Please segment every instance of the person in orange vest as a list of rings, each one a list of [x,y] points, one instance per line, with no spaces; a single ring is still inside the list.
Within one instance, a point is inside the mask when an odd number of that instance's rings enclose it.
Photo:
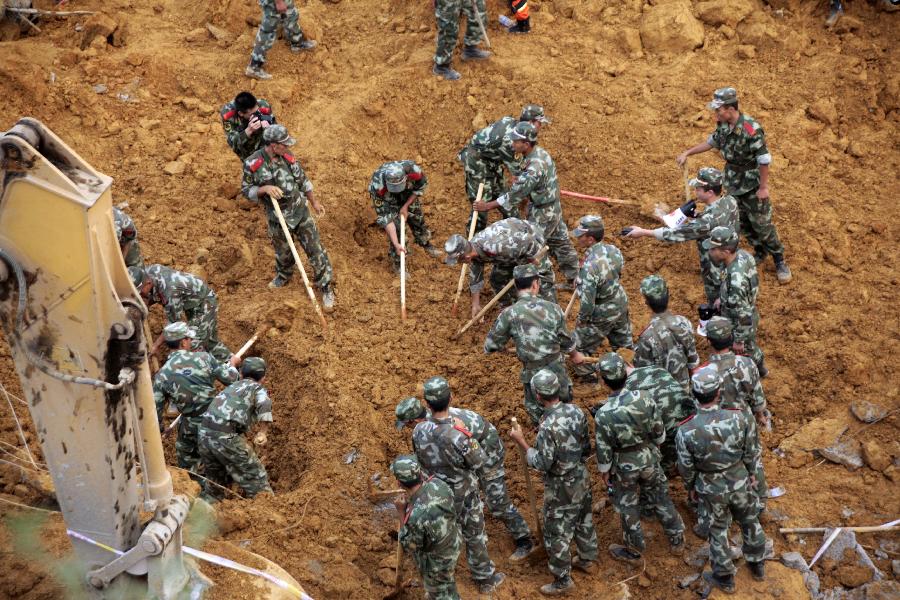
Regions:
[[[519,34],[530,33],[530,27],[529,8],[527,0],[510,0],[510,6],[515,16],[516,22],[513,26],[508,28],[508,33]]]

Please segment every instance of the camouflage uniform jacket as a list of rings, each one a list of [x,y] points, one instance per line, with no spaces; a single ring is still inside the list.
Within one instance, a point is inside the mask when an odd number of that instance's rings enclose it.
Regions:
[[[720,226],[728,226],[740,233],[739,211],[736,199],[730,195],[725,195],[720,197],[714,202],[708,205],[704,211],[694,219],[688,221],[676,229],[662,227],[654,230],[654,236],[660,240],[670,242],[680,242],[695,240],[699,243],[706,239],[714,228]]]
[[[580,308],[577,320],[578,324],[589,324],[597,322],[609,322],[618,319],[627,312],[628,302],[627,295],[619,280],[622,267],[621,253],[615,248],[610,249],[610,245],[599,242],[589,249],[582,263],[578,278],[578,292],[580,299]]]
[[[695,413],[695,404],[692,396],[687,393],[685,388],[665,369],[655,366],[636,367],[628,376],[623,391],[646,391],[658,409],[666,432],[673,432],[679,422],[689,415]]]
[[[404,549],[412,554],[420,572],[427,572],[427,557],[458,555],[460,548],[460,535],[454,509],[454,498],[452,490],[446,483],[434,477],[429,477],[410,497],[403,517],[398,539]]]
[[[177,350],[170,353],[166,362],[155,375],[153,379],[153,394],[157,409],[157,414],[161,417],[167,401],[171,402],[185,416],[198,416],[202,415],[215,395],[215,381],[217,380],[227,386],[238,380],[239,376],[237,369],[227,363],[221,363],[207,352]]]
[[[540,229],[527,221],[512,217],[495,222],[476,234],[471,240],[472,246],[477,255],[470,264],[469,288],[472,293],[480,292],[484,286],[484,267],[486,262],[510,268],[533,261],[545,244],[544,236]],[[545,255],[536,265],[540,274],[552,270],[552,266]]]
[[[647,391],[627,391],[623,389],[609,397],[608,401],[595,412],[595,430],[596,452],[599,469],[602,473],[613,471],[620,472],[629,472],[646,468],[659,461],[660,456],[657,446],[665,440],[665,430],[660,409]]]
[[[263,136],[264,128],[258,129],[255,134],[249,137],[244,133],[250,121],[241,118],[233,101],[224,105],[220,111],[220,115],[228,144],[238,157],[244,162],[250,155],[262,148],[264,144]],[[261,114],[270,116],[273,124],[277,122],[268,101],[258,99],[257,103]]]
[[[368,189],[377,216],[376,223],[379,227],[384,228],[396,219],[402,206],[408,201],[411,195],[415,195],[418,199],[423,195],[428,184],[428,180],[420,166],[412,160],[403,160],[384,163],[373,173]],[[399,193],[393,193],[388,190],[385,180],[385,173],[388,167],[394,165],[400,166],[404,171],[411,186]]]
[[[681,423],[676,438],[676,445],[678,456],[678,468],[687,490],[695,489],[699,494],[719,494],[749,489],[749,473],[757,473],[762,449],[752,433],[751,424],[740,409],[727,409],[714,405],[710,407],[700,407],[697,414]]]
[[[175,270],[165,266],[156,264],[148,266],[145,271],[153,284],[147,303],[151,305],[158,303],[163,305],[168,322],[180,321],[184,312],[198,310],[207,302],[215,299],[215,295],[205,282],[193,275]]]
[[[282,156],[272,156],[263,148],[254,153],[244,161],[242,192],[246,198],[255,203],[263,202],[270,222],[277,223],[277,218],[268,198],[263,199],[258,196],[258,188],[264,185],[274,185],[280,188],[284,194],[278,202],[287,224],[292,229],[309,218],[309,210],[305,195],[313,190],[313,186],[302,167],[293,155],[288,153]]]
[[[530,211],[537,208],[553,206],[561,215],[560,196],[560,190],[555,163],[548,153],[541,146],[534,146],[531,151],[525,157],[523,164],[523,170],[516,178],[508,192],[506,200],[502,205],[507,210],[516,209],[523,200],[530,199]]]
[[[534,446],[528,450],[526,457],[529,466],[543,472],[545,484],[552,479],[569,480],[581,476],[585,473],[584,462],[590,457],[591,451],[589,427],[583,411],[575,404],[559,402],[545,411],[540,423]]]
[[[209,421],[220,426],[229,426],[234,429],[234,433],[244,433],[254,424],[260,422],[273,422],[272,403],[265,388],[257,382],[249,378],[244,378],[230,385],[215,397],[204,416],[204,426]]]
[[[474,150],[478,158],[488,163],[505,166],[513,176],[517,176],[522,170],[522,161],[516,154],[512,147],[512,141],[510,137],[510,133],[519,121],[513,117],[506,116],[476,132],[469,142],[468,147]]]
[[[738,248],[736,257],[731,264],[727,266],[720,288],[720,309],[722,316],[729,319],[732,324],[735,342],[744,342],[754,338],[758,315],[756,304],[759,286],[759,280],[754,257],[744,250]]]
[[[575,341],[567,328],[563,311],[560,306],[537,297],[529,293],[522,293],[516,303],[502,311],[488,334],[484,344],[485,353],[501,351],[511,337],[515,341],[517,357],[528,368],[533,364],[558,358],[561,352],[567,354],[575,349]]]
[[[725,408],[740,408],[744,406],[749,407],[752,413],[760,413],[766,409],[766,400],[761,383],[758,370],[752,358],[742,355],[738,355],[729,350],[724,352],[711,354],[707,364],[715,365],[722,379],[722,385],[720,392],[719,405]]]
[[[687,389],[690,381],[690,371],[700,364],[691,322],[684,317],[666,312],[654,315],[646,328],[641,332],[635,349],[634,366],[639,367],[655,365],[663,368],[671,374]]]
[[[502,469],[505,455],[505,448],[495,427],[481,415],[473,411],[455,407],[450,407],[450,414],[453,419],[472,434],[472,438],[478,442],[485,455],[485,459],[483,467],[483,473],[488,474],[498,469]]]
[[[432,414],[427,419],[416,426],[413,432],[413,446],[418,461],[425,472],[434,475],[449,485],[453,491],[457,502],[463,501],[470,493],[477,493],[477,472],[483,468],[486,461],[485,454],[471,432],[450,417],[443,419],[436,419]]]
[[[737,195],[744,194],[758,188],[760,180],[758,166],[770,164],[771,157],[766,145],[765,134],[759,123],[748,115],[741,114],[733,128],[727,123],[721,122],[706,141],[714,148],[718,149],[726,162],[724,173],[724,186],[729,193]]]

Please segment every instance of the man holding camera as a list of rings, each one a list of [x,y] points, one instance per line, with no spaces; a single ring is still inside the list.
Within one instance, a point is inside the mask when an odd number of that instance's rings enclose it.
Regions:
[[[220,111],[220,115],[228,144],[238,157],[243,161],[263,146],[263,131],[270,125],[278,123],[270,105],[266,100],[258,99],[248,91],[241,91],[232,101],[225,104]]]

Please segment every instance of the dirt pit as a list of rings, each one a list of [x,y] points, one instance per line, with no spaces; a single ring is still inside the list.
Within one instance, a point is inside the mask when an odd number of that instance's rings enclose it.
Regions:
[[[307,2],[299,6],[306,29],[320,44],[314,52],[294,55],[280,42],[270,53],[271,83],[249,82],[243,75],[259,14],[251,0],[125,2],[86,0],[66,6],[104,11],[106,18],[45,19],[24,38],[0,43],[0,91],[4,99],[3,130],[24,114],[39,118],[98,169],[114,177],[114,202],[128,201],[147,259],[202,273],[220,295],[220,337],[236,349],[274,308],[280,315],[255,349],[270,361],[276,421],[262,454],[277,496],[222,504],[218,540],[231,540],[282,565],[316,598],[378,598],[389,589],[395,516],[366,500],[368,481],[411,444],[393,429],[393,407],[433,374],[449,377],[458,404],[478,410],[505,431],[512,416],[523,417],[517,362],[512,355],[483,356],[481,346],[488,324],[475,327],[455,343],[448,338],[462,322],[448,314],[458,274],[415,250],[410,254],[409,321],[399,322],[398,280],[390,274],[383,235],[368,225],[375,219],[365,190],[372,170],[387,159],[412,158],[424,166],[430,181],[424,212],[438,242],[463,229],[468,209],[456,153],[476,128],[537,101],[553,120],[540,141],[556,159],[563,189],[636,200],[638,206],[604,206],[566,198],[563,208],[570,228],[583,213],[602,213],[611,232],[633,223],[652,226],[648,208],[658,201],[679,204],[684,190],[674,155],[705,138],[714,125],[705,104],[714,88],[733,84],[740,92],[741,108],[764,124],[773,158],[771,193],[795,281],[779,287],[770,261],[762,271],[760,339],[771,373],[764,386],[774,418],[774,433],[764,435],[769,485],[785,487],[765,527],[778,552],[797,550],[810,560],[820,536],[781,536],[777,527],[881,524],[900,514],[897,490],[900,414],[866,428],[849,413],[850,402],[864,399],[890,411],[898,408],[898,144],[900,86],[896,16],[856,1],[834,31],[824,30],[825,2],[779,1],[774,8],[751,0],[697,2],[532,1],[532,34],[509,37],[494,22],[502,5],[489,1],[494,58],[478,64],[455,62],[464,79],[452,84],[429,75],[435,28],[429,5]],[[323,337],[300,284],[268,291],[273,259],[262,211],[236,200],[241,166],[224,141],[216,110],[243,88],[268,100],[299,141],[296,151],[328,212],[318,225],[338,278],[338,306]],[[657,271],[669,280],[675,311],[693,317],[703,297],[694,246],[616,240],[626,258],[624,279],[637,332],[649,321],[637,289],[643,276]],[[576,598],[624,597],[623,579],[633,599],[691,598],[675,583],[696,570],[668,554],[658,524],[648,523],[647,565],[643,573],[603,556],[597,577],[576,576]],[[513,545],[501,523],[488,517],[491,555],[509,577],[495,598],[533,598],[550,577],[543,562],[514,567],[505,560]],[[9,555],[0,576],[0,597],[29,599],[65,597],[61,585],[35,562]],[[804,590],[799,574],[772,564],[768,583],[754,583],[741,567],[737,585],[741,598],[799,598]],[[842,431],[869,448],[874,459],[855,471],[817,459],[812,452]],[[1,464],[0,489],[6,499],[38,504],[41,494],[12,466]],[[213,599],[253,597],[244,576],[215,569]],[[602,550],[622,537],[617,516],[607,504],[594,513]],[[526,512],[527,500],[517,452],[509,451],[507,469],[514,502]],[[59,517],[48,517],[44,540],[56,555],[69,549]],[[0,382],[19,394],[6,347],[0,350]],[[13,420],[3,412],[0,441],[20,447]],[[584,386],[575,389],[580,406],[592,406],[605,392]],[[463,597],[476,597],[462,560],[457,574]],[[672,484],[677,506],[691,525],[680,481]],[[722,163],[709,153],[689,160],[691,169]],[[670,11],[675,24],[668,32],[653,24]],[[875,547],[887,534],[862,534],[862,543]],[[891,573],[889,560],[874,559],[880,570]],[[1,545],[10,550],[10,533],[4,530]],[[689,551],[701,543],[688,533]],[[154,310],[155,331],[163,318]]]

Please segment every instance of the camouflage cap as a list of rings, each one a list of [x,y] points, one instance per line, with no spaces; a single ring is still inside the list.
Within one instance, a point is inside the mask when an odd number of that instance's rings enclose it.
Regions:
[[[721,384],[721,379],[715,366],[711,365],[706,365],[695,370],[691,378],[691,386],[694,393],[703,396],[707,396],[712,394],[718,390]]]
[[[732,335],[733,331],[732,325],[729,319],[719,316],[714,316],[706,324],[706,337],[711,340],[722,341],[726,340]]]
[[[668,290],[666,282],[662,276],[654,274],[646,277],[642,281],[640,287],[641,294],[646,298],[659,300],[668,296]]]
[[[524,140],[533,143],[537,141],[537,137],[538,135],[537,130],[534,125],[526,121],[521,121],[516,124],[510,135],[511,140]]]
[[[716,109],[726,105],[737,103],[738,99],[736,90],[732,87],[724,87],[716,90],[713,94],[713,100],[708,105],[708,109]]]
[[[241,374],[246,377],[253,377],[260,380],[266,374],[267,368],[267,364],[265,360],[260,357],[250,357],[243,359],[241,365]]]
[[[542,123],[551,123],[550,119],[546,117],[543,107],[537,104],[528,104],[523,107],[520,117],[520,121],[539,121]]]
[[[533,391],[537,394],[544,397],[552,397],[557,396],[560,388],[559,380],[555,374],[548,369],[541,369],[530,379],[530,385]]]
[[[170,342],[179,341],[186,338],[195,338],[197,334],[195,329],[189,327],[187,323],[183,321],[176,321],[165,326],[163,332],[164,340]]]
[[[444,262],[449,265],[454,265],[458,263],[460,257],[470,251],[471,247],[470,242],[466,240],[466,238],[459,234],[452,234],[444,244],[445,258]]]
[[[723,247],[728,248],[736,248],[738,244],[738,236],[732,227],[726,226],[716,226],[710,233],[709,237],[702,242],[704,249],[707,249]]]
[[[435,401],[442,401],[450,397],[451,393],[449,383],[442,376],[434,376],[425,381],[424,386],[424,395],[426,402]]]
[[[396,423],[397,430],[402,430],[407,423],[414,420],[424,418],[426,414],[426,410],[419,399],[414,397],[409,397],[398,403],[395,409]]]
[[[696,177],[691,179],[689,183],[692,188],[700,187],[721,186],[723,183],[723,174],[719,169],[712,167],[704,167],[699,170]]]
[[[589,234],[596,239],[602,239],[604,235],[605,229],[603,218],[598,215],[586,215],[581,218],[578,225],[573,231],[573,237],[580,237],[586,234]]]
[[[413,484],[418,483],[421,479],[422,472],[419,464],[414,456],[410,455],[401,455],[394,460],[390,467],[390,471],[400,484]]]
[[[296,140],[290,136],[286,127],[279,124],[275,124],[265,128],[263,135],[263,139],[265,143],[276,143],[291,146],[295,144]]]
[[[524,279],[538,276],[538,271],[536,266],[531,263],[524,264],[515,266],[513,270],[513,277],[516,279]]]
[[[391,164],[385,169],[384,176],[384,181],[389,192],[394,193],[400,193],[406,189],[407,177],[403,168],[399,165],[395,164]]]
[[[128,267],[128,272],[134,286],[139,289],[142,285],[145,278],[145,273],[144,269],[138,266]]]
[[[607,379],[612,380],[624,379],[627,375],[626,366],[624,359],[614,352],[608,352],[601,357],[597,367],[598,372]]]

